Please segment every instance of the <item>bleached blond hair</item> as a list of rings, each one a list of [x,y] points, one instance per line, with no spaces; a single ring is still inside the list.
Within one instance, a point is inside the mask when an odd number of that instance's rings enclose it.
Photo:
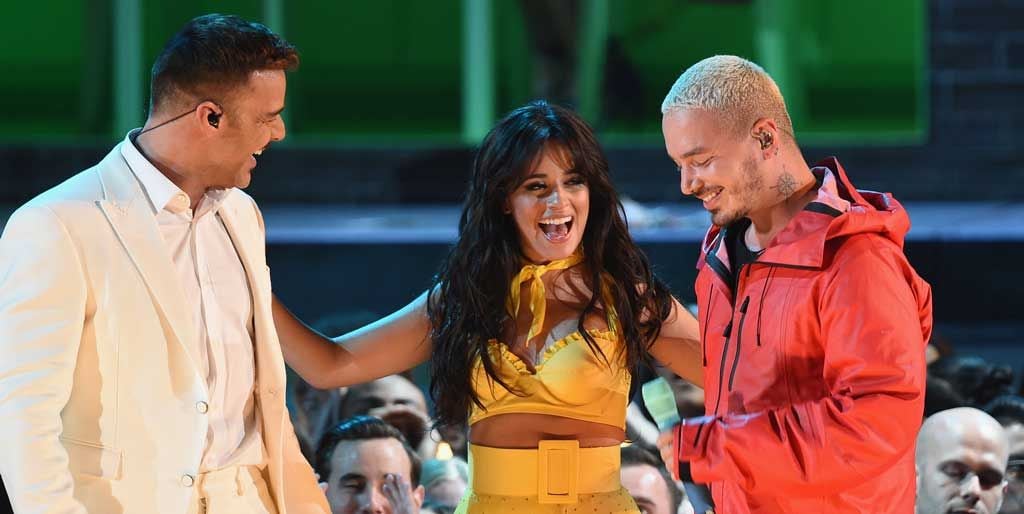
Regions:
[[[717,55],[702,60],[685,70],[672,86],[661,106],[662,114],[688,109],[701,109],[717,113],[729,127],[740,133],[747,131],[760,118],[771,118],[785,135],[793,137],[792,123],[779,88],[762,67],[748,60],[733,55]]]

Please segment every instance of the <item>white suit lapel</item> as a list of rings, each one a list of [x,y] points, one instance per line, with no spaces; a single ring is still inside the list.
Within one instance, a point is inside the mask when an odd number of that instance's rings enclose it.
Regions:
[[[275,452],[274,448],[279,448],[283,421],[283,402],[278,394],[283,394],[285,379],[283,361],[272,316],[269,276],[266,269],[263,240],[257,237],[258,231],[252,230],[245,213],[239,213],[235,209],[253,209],[238,195],[234,195],[224,201],[219,210],[219,214],[240,258],[250,285],[253,304],[253,322],[255,335],[254,350],[256,361],[256,380],[261,393],[270,393],[270,399],[259,394],[266,439],[268,443],[268,451]],[[249,225],[251,230],[238,230]]]
[[[121,154],[119,145],[98,168],[106,199],[97,202],[147,286],[159,311],[163,315],[178,341],[189,356],[197,372],[201,369],[195,347],[193,321],[187,307],[186,299],[152,211],[144,196],[143,190]]]
[[[283,373],[270,363],[281,362],[281,357],[275,357],[280,351],[276,343],[277,339],[271,315],[270,295],[263,292],[270,290],[266,269],[263,242],[256,235],[255,230],[239,230],[248,224],[245,214],[237,213],[236,208],[252,208],[237,196],[227,199],[220,207],[219,213],[238,254],[246,273],[252,293],[255,337],[255,348],[259,366],[258,370],[260,383],[267,384],[284,384]]]

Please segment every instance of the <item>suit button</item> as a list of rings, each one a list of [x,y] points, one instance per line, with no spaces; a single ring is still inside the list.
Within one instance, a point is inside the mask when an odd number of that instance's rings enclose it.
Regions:
[[[208,412],[209,407],[206,401],[200,401],[195,404],[196,408],[196,409],[199,413],[204,414]]]
[[[192,487],[195,481],[193,476],[186,474],[181,476],[180,481],[181,485],[185,487]]]

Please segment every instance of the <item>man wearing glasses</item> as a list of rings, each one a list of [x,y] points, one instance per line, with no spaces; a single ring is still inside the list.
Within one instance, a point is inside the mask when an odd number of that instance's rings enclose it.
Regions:
[[[955,408],[934,414],[925,421],[918,436],[915,462],[918,474],[918,493],[916,508],[918,514],[953,514],[958,513],[995,514],[999,511],[1007,485],[1005,473],[1008,464],[1009,448],[1007,436],[1002,426],[993,418],[982,411],[972,408]]]

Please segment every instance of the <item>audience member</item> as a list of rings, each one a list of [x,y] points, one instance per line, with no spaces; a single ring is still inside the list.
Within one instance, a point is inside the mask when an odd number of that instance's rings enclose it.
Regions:
[[[327,485],[326,494],[333,514],[352,514],[368,512],[383,514],[417,514],[423,501],[424,490],[420,483],[421,461],[398,430],[376,417],[358,416],[342,422],[324,435],[317,450],[316,470]]]
[[[692,514],[693,510],[688,504],[681,510],[684,498],[683,492],[669,475],[660,457],[651,451],[636,445],[630,445],[621,448],[621,460],[620,477],[622,485],[630,494],[643,514],[670,514],[683,513]]]
[[[966,406],[939,412],[925,420],[918,435],[915,459],[917,474],[917,492],[916,513],[921,514],[954,513],[995,514],[999,511],[1006,485],[1004,474],[1007,465],[1009,451],[1006,433],[997,421],[983,411]]]
[[[425,490],[424,509],[428,508],[436,514],[450,514],[454,512],[468,485],[468,464],[460,458],[452,458],[446,460],[432,459],[424,462],[421,483]]]
[[[952,390],[957,393],[966,401],[966,405],[980,409],[998,396],[1006,394],[1012,394],[1013,372],[1011,367],[1006,365],[996,365],[976,356],[951,356],[940,358],[928,367],[928,377],[945,380],[952,386]]]
[[[925,419],[936,413],[954,408],[969,406],[967,401],[955,388],[950,382],[945,379],[929,374],[926,378],[926,383],[925,404],[923,414]]]
[[[398,429],[422,459],[434,458],[440,436],[429,437],[431,423],[424,394],[412,381],[400,375],[393,375],[349,387],[339,410],[339,419],[345,419],[358,415],[367,415],[380,418]]]

